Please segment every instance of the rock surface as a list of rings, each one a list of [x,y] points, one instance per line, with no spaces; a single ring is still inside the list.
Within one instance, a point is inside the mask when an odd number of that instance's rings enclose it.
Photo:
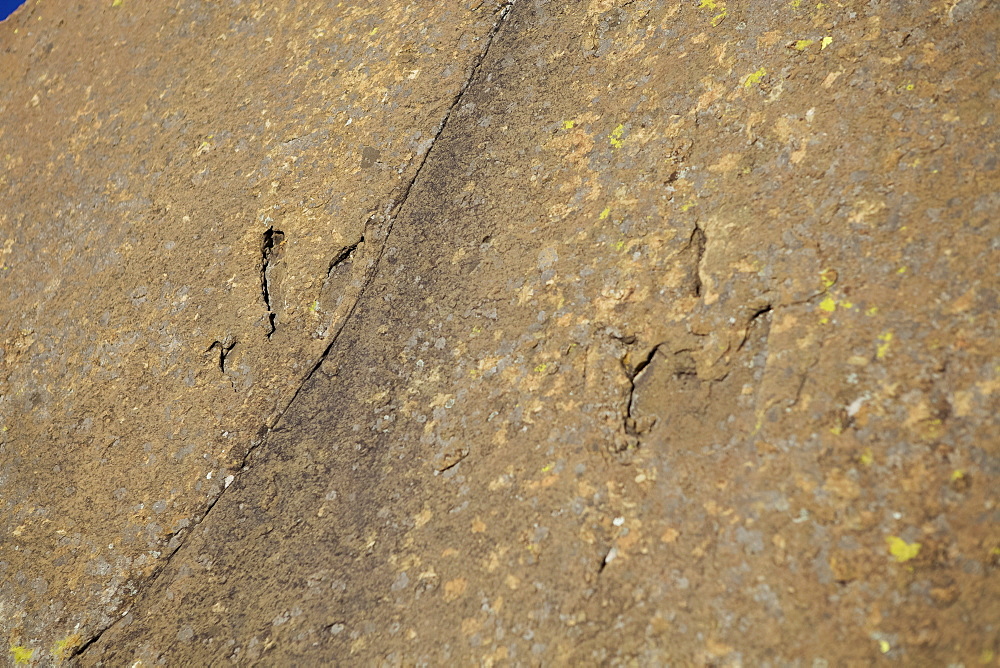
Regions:
[[[696,664],[995,663],[1000,641],[999,529],[1000,363],[996,343],[1000,258],[997,43],[1000,10],[985,0],[922,3],[657,1],[397,3],[107,3],[35,2],[0,24],[0,244],[0,625],[12,663],[102,665],[339,664]]]

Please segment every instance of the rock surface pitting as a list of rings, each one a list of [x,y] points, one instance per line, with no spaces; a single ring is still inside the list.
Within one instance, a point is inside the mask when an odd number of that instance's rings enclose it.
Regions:
[[[1000,357],[997,348],[1000,176],[997,159],[996,6],[972,0],[904,4],[615,0],[574,3],[174,3],[171,7],[110,0],[100,6],[34,2],[0,25],[0,198],[0,342],[0,624],[12,663],[92,665],[258,663],[711,664],[996,663],[1000,617],[998,512]]]

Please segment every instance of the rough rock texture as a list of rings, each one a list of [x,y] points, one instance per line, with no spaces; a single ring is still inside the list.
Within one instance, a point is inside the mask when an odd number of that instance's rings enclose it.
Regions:
[[[315,664],[661,664],[792,665],[996,663],[1000,640],[998,265],[1000,259],[997,38],[1000,10],[986,0],[915,3],[613,0],[422,3],[108,3],[34,2],[0,25],[0,244],[0,624],[12,663],[103,665]]]

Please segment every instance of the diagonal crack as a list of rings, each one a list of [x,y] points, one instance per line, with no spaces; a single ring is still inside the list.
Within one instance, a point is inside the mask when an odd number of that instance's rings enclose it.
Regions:
[[[496,20],[486,38],[486,44],[474,62],[469,75],[453,99],[448,109],[437,127],[433,138],[414,174],[399,196],[390,203],[382,215],[371,216],[361,239],[371,239],[373,243],[372,255],[358,294],[359,298],[373,279],[385,248],[385,244],[395,221],[398,217],[436,144],[444,130],[451,116],[480,70],[493,42],[515,1],[509,0],[498,11]],[[340,322],[333,323],[328,331],[329,343],[302,381],[286,405],[277,415],[273,424],[277,424],[311,378],[328,356],[359,300],[355,299]],[[244,467],[249,460],[251,455],[260,445],[250,448],[244,460]],[[369,235],[369,229],[374,226],[378,226],[374,234]]]
[[[331,261],[327,270],[327,276],[329,277],[335,268],[352,258],[353,254],[357,251],[359,246],[365,242],[365,237],[362,235],[357,241],[341,250]]]
[[[252,454],[262,446],[268,435],[295,401],[307,383],[326,359],[354,311],[360,297],[373,280],[385,248],[385,243],[412,190],[454,111],[477,76],[495,39],[511,10],[516,0],[507,0],[497,9],[495,21],[486,36],[486,44],[473,62],[469,75],[459,89],[437,127],[433,138],[412,177],[403,189],[400,195],[386,206],[383,213],[371,216],[366,224],[363,239],[372,241],[372,252],[364,272],[364,276],[355,298],[338,322],[333,322],[327,333],[330,338],[328,345],[304,377],[285,406],[275,414],[270,426],[265,426],[256,444],[252,444],[243,459],[240,469],[241,474],[247,470]],[[265,236],[262,252],[262,293],[271,317],[272,329],[274,323],[266,274],[275,239]],[[79,657],[98,641],[109,630],[127,616],[127,610],[125,615],[119,616],[74,650],[69,659]],[[183,541],[178,541],[175,547],[163,560],[158,570],[147,580],[142,593],[149,591],[183,545]],[[205,520],[225,493],[227,486],[214,499],[210,500],[202,516],[182,531],[190,534]],[[281,232],[269,230],[272,234]]]

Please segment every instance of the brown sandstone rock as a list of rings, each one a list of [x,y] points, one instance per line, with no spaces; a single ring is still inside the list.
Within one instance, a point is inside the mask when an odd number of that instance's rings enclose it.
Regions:
[[[998,293],[997,10],[986,2],[882,3],[659,2],[384,4],[139,5],[126,1],[101,7],[35,4],[0,25],[3,286],[0,421],[0,623],[14,660],[46,664],[72,657],[82,665],[295,664],[868,664],[884,658],[914,664],[994,662],[999,620],[997,581]]]

